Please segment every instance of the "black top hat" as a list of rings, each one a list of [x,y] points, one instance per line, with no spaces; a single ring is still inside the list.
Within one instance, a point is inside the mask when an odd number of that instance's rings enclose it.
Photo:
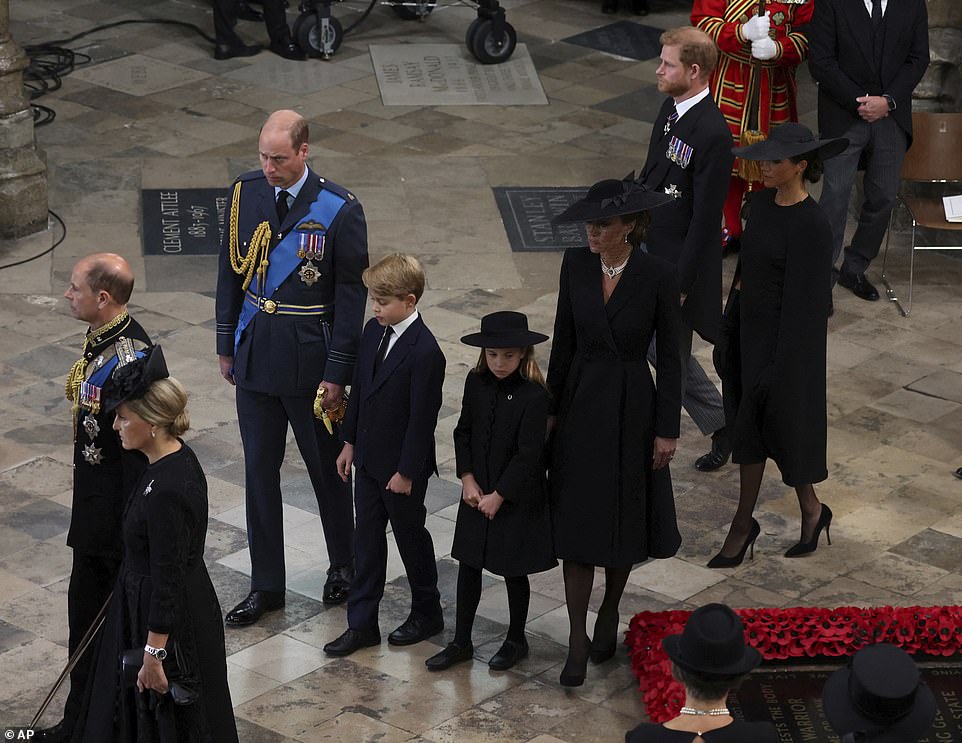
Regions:
[[[593,221],[640,212],[661,206],[674,201],[673,197],[660,191],[654,191],[636,180],[633,172],[622,180],[608,179],[600,181],[591,186],[584,197],[570,206],[553,220],[556,223],[581,222]]]
[[[834,730],[841,735],[857,732],[866,733],[864,740],[874,743],[909,743],[916,740],[930,728],[936,713],[935,699],[930,689],[920,682],[919,673],[914,661],[904,650],[885,643],[866,647],[858,651],[847,666],[833,673],[826,683],[823,692],[824,711]]]
[[[682,633],[663,638],[663,646],[670,659],[682,669],[696,673],[712,676],[738,676],[749,672],[762,661],[759,651],[745,645],[743,623],[733,610],[724,604],[712,603],[698,608],[691,614]]]
[[[522,313],[510,311],[501,311],[485,315],[481,321],[481,331],[467,335],[461,338],[461,342],[471,346],[486,348],[522,348],[546,341],[549,336],[528,330],[527,317]]]
[[[165,359],[160,344],[147,349],[143,356],[116,368],[112,373],[110,394],[105,403],[105,410],[112,410],[122,403],[130,400],[139,399],[145,396],[150,385],[156,380],[168,378],[169,374]]]
[[[849,144],[849,140],[845,138],[823,139],[819,141],[805,125],[790,122],[772,129],[767,139],[752,145],[731,149],[735,155],[746,160],[780,160],[817,151],[822,161],[842,153]]]

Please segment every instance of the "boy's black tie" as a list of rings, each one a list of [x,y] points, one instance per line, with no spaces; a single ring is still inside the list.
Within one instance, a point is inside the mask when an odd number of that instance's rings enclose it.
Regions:
[[[388,325],[385,328],[377,350],[374,366],[375,374],[384,360],[388,349],[393,331],[392,326]]]

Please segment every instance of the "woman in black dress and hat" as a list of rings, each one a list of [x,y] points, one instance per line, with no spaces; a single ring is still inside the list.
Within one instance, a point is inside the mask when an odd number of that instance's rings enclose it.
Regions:
[[[741,395],[735,420],[733,460],[740,465],[740,492],[738,506],[722,550],[707,564],[711,569],[738,566],[761,531],[753,515],[767,459],[775,460],[785,484],[795,489],[801,512],[801,538],[784,556],[797,557],[815,552],[822,529],[828,537],[833,512],[817,499],[814,484],[827,479],[826,352],[827,324],[831,294],[831,231],[827,217],[807,191],[805,181],[816,182],[822,173],[822,160],[840,154],[848,144],[846,139],[818,140],[801,124],[789,123],[773,129],[768,140],[732,151],[743,159],[759,161],[766,190],[754,193],[745,230],[733,291],[740,290],[740,353]]]
[[[912,743],[931,731],[937,710],[933,693],[920,679],[918,668],[912,658],[903,650],[890,644],[881,643],[863,648],[856,653],[849,664],[833,673],[826,683],[822,695],[825,714],[842,743]]]
[[[695,741],[710,743],[775,743],[779,738],[771,722],[752,723],[733,719],[727,707],[727,697],[746,675],[762,661],[758,651],[745,645],[743,624],[740,619],[728,606],[715,603],[700,607],[691,614],[681,634],[666,637],[662,644],[672,663],[672,675],[685,686],[686,698],[678,716],[662,724],[643,723],[626,734],[626,743],[691,743]]]
[[[603,662],[614,654],[618,638],[619,603],[632,566],[651,557],[672,557],[680,545],[668,467],[679,435],[681,370],[679,354],[663,350],[676,348],[680,309],[675,267],[639,248],[648,210],[669,203],[673,197],[646,189],[629,177],[623,181],[607,180],[592,185],[585,198],[571,206],[556,221],[586,223],[589,247],[566,250],[562,263],[557,310],[547,380],[556,417],[549,470],[552,517],[556,556],[562,560],[569,625],[569,654],[559,682],[574,687],[584,682],[587,661]],[[596,565],[605,568],[605,591],[591,640],[587,635],[587,610]],[[647,348],[654,335],[658,346],[657,389],[646,359]]]
[[[108,741],[119,743],[238,743],[228,684],[222,613],[204,562],[208,507],[206,478],[192,450],[179,437],[189,428],[186,393],[178,381],[169,377],[161,346],[154,346],[144,357],[116,369],[113,379],[116,398],[105,403],[117,410],[114,424],[124,448],[140,450],[149,464],[129,497],[123,521],[124,558],[97,647],[84,715],[74,730],[75,742]],[[118,671],[123,657],[123,675]]]

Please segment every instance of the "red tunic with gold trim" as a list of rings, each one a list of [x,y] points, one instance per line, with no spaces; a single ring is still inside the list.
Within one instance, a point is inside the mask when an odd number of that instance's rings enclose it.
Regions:
[[[751,43],[741,36],[741,25],[757,14],[758,0],[694,0],[691,23],[711,36],[721,51],[719,63],[712,75],[710,85],[714,98],[730,127],[734,141],[738,142],[742,129],[748,127],[749,112],[747,104],[752,72]],[[811,21],[815,0],[771,0],[765,4],[770,14],[770,37],[776,42],[777,52],[774,58],[761,63],[759,118],[759,129],[767,134],[770,126],[797,120],[795,67],[807,57],[808,43],[802,27]]]

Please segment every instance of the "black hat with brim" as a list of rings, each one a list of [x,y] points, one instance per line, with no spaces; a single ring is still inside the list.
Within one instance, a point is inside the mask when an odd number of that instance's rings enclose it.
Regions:
[[[918,669],[911,657],[904,651],[892,645],[882,643],[864,648],[856,653],[849,665],[833,673],[823,688],[823,705],[825,714],[833,728],[840,736],[859,731],[867,733],[866,739],[875,743],[908,743],[915,741],[929,730],[936,715],[936,703],[932,691],[919,681]]]
[[[112,373],[110,380],[110,393],[104,404],[104,408],[109,411],[114,409],[122,403],[144,397],[152,383],[160,379],[169,378],[169,373],[160,344],[147,349],[142,356],[122,365],[118,365]]]
[[[784,159],[816,152],[823,161],[842,153],[850,143],[847,138],[817,139],[806,126],[796,123],[786,123],[771,130],[767,139],[749,146],[733,148],[732,152],[738,157],[747,160],[758,161],[767,160],[771,161]]]
[[[699,674],[711,676],[739,676],[749,672],[761,662],[761,654],[745,644],[743,623],[731,608],[723,604],[713,603],[698,608],[691,614],[681,634],[671,635],[662,640],[663,647],[671,660],[682,669]]]
[[[482,318],[480,332],[472,333],[461,338],[461,342],[467,345],[485,348],[523,348],[546,341],[549,336],[528,330],[527,317],[522,313],[510,311],[502,311],[489,314]]]
[[[673,197],[660,191],[655,191],[635,180],[634,172],[622,180],[608,179],[600,181],[591,186],[584,197],[571,205],[552,221],[556,223],[588,222],[637,213],[662,206],[673,201]]]

